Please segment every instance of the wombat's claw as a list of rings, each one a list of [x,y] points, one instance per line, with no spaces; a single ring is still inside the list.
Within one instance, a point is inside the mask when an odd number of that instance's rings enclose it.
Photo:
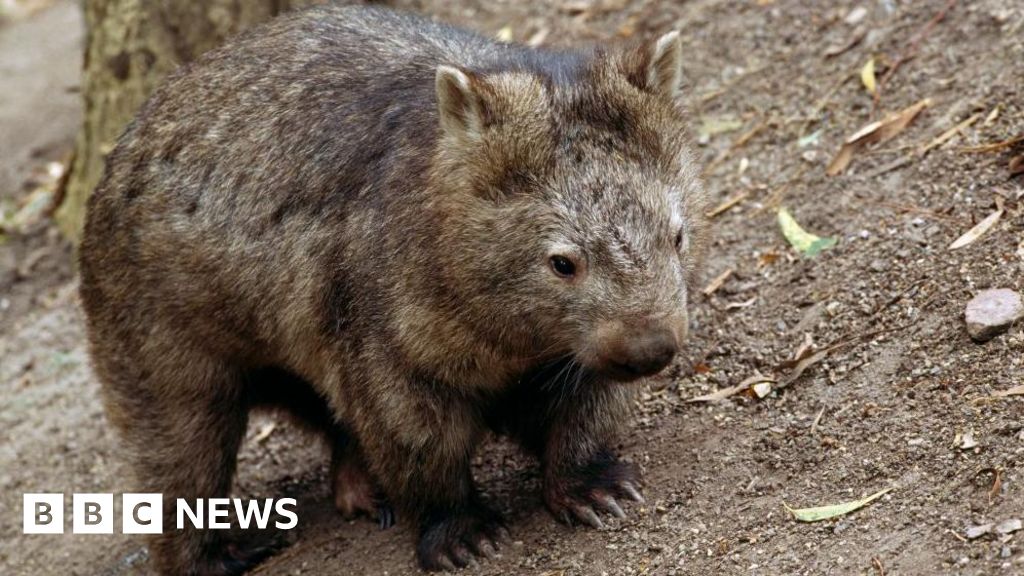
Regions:
[[[603,528],[604,524],[597,512],[606,513],[622,520],[626,515],[619,501],[630,500],[641,503],[645,501],[636,487],[639,476],[634,466],[609,459],[596,462],[576,470],[553,476],[547,480],[545,488],[545,502],[548,508],[558,520],[566,524],[580,523],[599,529]]]
[[[604,525],[594,511],[590,506],[577,505],[572,507],[572,511],[577,519],[596,529],[603,529]]]
[[[622,519],[626,517],[626,515],[615,499],[615,498],[608,494],[603,494],[596,498],[601,504],[603,508],[617,518]]]
[[[619,488],[621,491],[635,502],[643,504],[645,501],[643,497],[637,489],[628,481],[624,481],[619,484]]]
[[[390,505],[382,503],[377,506],[377,515],[379,522],[380,529],[385,530],[394,526],[396,521],[394,512]]]
[[[417,549],[417,556],[422,567],[427,571],[444,570],[453,571],[476,563],[477,558],[494,558],[499,548],[498,542],[506,542],[510,539],[508,532],[497,515],[481,507],[479,511],[466,515],[454,516],[434,523],[424,528]]]

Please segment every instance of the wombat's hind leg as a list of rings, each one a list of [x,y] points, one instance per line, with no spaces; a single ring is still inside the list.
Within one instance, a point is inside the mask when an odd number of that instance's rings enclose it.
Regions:
[[[332,448],[332,457],[330,475],[335,506],[344,518],[353,518],[360,515],[365,515],[378,521],[381,529],[388,529],[395,524],[395,513],[370,473],[355,439],[345,431],[337,430],[331,434]]]
[[[150,549],[158,574],[170,576],[231,576],[243,573],[273,553],[273,548],[253,542],[229,542],[223,530],[196,529],[186,514],[182,530],[177,527],[177,499],[181,499],[205,521],[210,498],[225,498],[229,496],[235,470],[237,453],[247,425],[248,408],[243,400],[243,379],[239,370],[205,354],[178,346],[174,354],[161,354],[150,351],[151,356],[135,357],[125,350],[98,358],[97,366],[105,380],[108,412],[123,433],[138,482],[138,492],[163,494],[163,533],[151,537]]]

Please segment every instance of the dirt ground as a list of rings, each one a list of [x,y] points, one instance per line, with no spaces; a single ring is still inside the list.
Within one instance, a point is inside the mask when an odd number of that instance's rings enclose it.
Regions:
[[[536,2],[419,0],[408,5],[484,32],[547,44],[600,41],[679,28],[683,33],[694,126],[714,203],[743,198],[714,219],[716,236],[705,279],[734,272],[712,296],[695,298],[693,336],[687,352],[667,377],[645,384],[621,452],[645,471],[647,503],[600,531],[561,527],[542,510],[537,466],[504,442],[490,442],[477,457],[476,476],[490,500],[508,515],[515,540],[499,557],[462,572],[481,575],[718,574],[1024,575],[1024,531],[966,539],[967,528],[1024,516],[1024,396],[992,398],[992,393],[1024,383],[1024,326],[982,345],[970,341],[963,320],[964,305],[980,288],[1024,288],[1024,177],[1010,178],[1007,163],[1021,148],[970,154],[961,149],[1024,135],[1024,4],[1002,0],[957,1],[941,21],[928,24],[948,0],[889,0],[829,3],[806,0],[617,0]],[[130,536],[25,536],[20,531],[23,492],[118,492],[124,489],[115,438],[105,423],[86,355],[68,250],[44,224],[26,235],[8,235],[0,251],[0,574],[147,574],[147,552]],[[383,532],[367,521],[345,522],[329,504],[323,448],[286,425],[256,417],[242,455],[236,491],[240,497],[298,497],[300,524],[289,547],[256,574],[414,574],[413,533],[407,524]],[[1,201],[16,204],[25,194],[20,182],[71,147],[76,119],[74,104],[80,32],[74,2],[61,2],[33,17],[0,26]],[[827,177],[825,167],[845,139],[869,121],[930,97],[930,106],[897,138],[858,155],[845,175]],[[808,336],[827,354],[788,386],[761,399],[744,393],[718,403],[690,403],[687,399],[736,384],[755,374],[786,374],[777,368]],[[804,227],[839,242],[813,259],[788,248],[774,217],[778,205],[787,207]],[[834,521],[797,523],[785,509],[850,501],[886,488],[893,490],[866,508]],[[996,209],[997,197],[1006,209],[998,223],[974,244],[952,253],[948,244]],[[899,61],[875,106],[858,73],[873,55],[879,79]],[[918,148],[976,114],[959,135],[921,155]]]

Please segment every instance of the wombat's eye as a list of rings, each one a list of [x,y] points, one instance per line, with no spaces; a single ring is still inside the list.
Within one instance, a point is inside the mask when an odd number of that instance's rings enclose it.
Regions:
[[[574,262],[567,257],[559,255],[553,255],[549,260],[552,271],[557,275],[564,278],[572,278],[576,272],[576,266]]]
[[[675,247],[677,251],[682,248],[683,238],[683,233],[681,229],[677,234],[675,238]]]

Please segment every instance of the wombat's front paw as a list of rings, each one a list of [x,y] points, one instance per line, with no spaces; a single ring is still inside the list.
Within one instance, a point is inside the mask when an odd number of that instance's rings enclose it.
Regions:
[[[628,499],[642,503],[643,499],[639,491],[640,475],[635,465],[619,461],[613,456],[605,454],[596,458],[589,464],[572,469],[549,473],[545,479],[544,494],[545,503],[550,512],[561,522],[572,525],[574,520],[601,529],[603,524],[594,508],[622,519],[626,515],[616,499]]]
[[[499,515],[480,504],[476,504],[469,510],[424,523],[417,549],[417,556],[421,567],[428,571],[451,570],[469,565],[476,557],[493,557],[497,551],[499,542],[508,542],[509,534]]]

